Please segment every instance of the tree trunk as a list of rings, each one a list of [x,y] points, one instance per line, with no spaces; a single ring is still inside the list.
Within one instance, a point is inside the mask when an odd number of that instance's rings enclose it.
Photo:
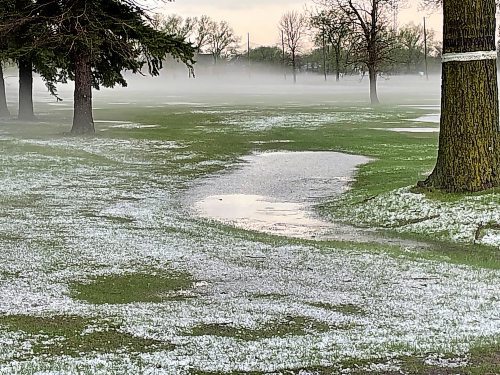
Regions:
[[[377,71],[374,65],[369,63],[368,67],[369,73],[370,93],[370,97],[371,103],[372,105],[376,105],[380,103],[378,98],[377,87]]]
[[[74,56],[75,62],[75,78],[74,101],[74,110],[73,125],[71,131],[72,134],[91,134],[95,133],[92,109],[92,78],[91,63],[89,55],[79,50]]]
[[[340,58],[341,53],[340,48],[336,47],[335,49],[335,53],[336,71],[336,81],[339,82],[340,80]]]
[[[33,100],[33,66],[31,58],[23,57],[18,60],[19,72],[19,104],[18,119],[25,121],[32,121],[36,120],[34,115]]]
[[[292,53],[292,63],[293,75],[294,85],[297,81],[297,77],[296,66],[296,58],[295,53]]]
[[[476,192],[500,186],[500,136],[496,61],[492,59],[484,60],[443,62],[442,89],[442,111],[438,158],[435,169],[426,181],[419,183],[419,185],[451,192]],[[495,50],[495,0],[444,0],[444,54]]]
[[[6,97],[5,83],[4,79],[3,68],[1,61],[0,63],[0,117],[9,117],[10,113],[8,109]]]

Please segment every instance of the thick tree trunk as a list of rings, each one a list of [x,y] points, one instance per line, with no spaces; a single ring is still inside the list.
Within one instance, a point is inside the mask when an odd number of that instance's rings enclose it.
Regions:
[[[470,61],[449,61],[443,63],[442,88],[442,112],[438,159],[435,169],[426,181],[419,183],[419,185],[451,192],[476,192],[500,186],[500,138],[497,73],[496,60],[482,60]],[[444,0],[444,54],[495,50],[495,0]]]
[[[371,103],[372,105],[376,105],[380,103],[378,98],[377,87],[377,72],[375,67],[373,64],[369,64],[368,68],[369,72],[370,93],[370,97]]]
[[[0,62],[0,117],[9,117],[10,113],[8,109],[6,97],[5,85],[2,62]]]
[[[33,64],[31,58],[22,57],[18,60],[19,72],[19,102],[18,119],[25,121],[32,121],[36,120],[34,113],[33,102]]]
[[[81,52],[77,52],[74,57],[75,61],[75,78],[74,101],[74,110],[73,125],[71,131],[72,134],[91,134],[95,133],[92,109],[92,78],[91,63],[89,55]]]
[[[294,85],[297,81],[297,77],[296,66],[296,57],[294,53],[292,55],[292,63],[293,75]]]

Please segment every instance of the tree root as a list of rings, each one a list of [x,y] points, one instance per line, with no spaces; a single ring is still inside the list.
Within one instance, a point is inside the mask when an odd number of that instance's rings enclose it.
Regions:
[[[496,223],[489,223],[487,224],[480,224],[476,230],[475,235],[475,241],[477,241],[481,240],[484,236],[483,232],[486,230],[500,230],[500,224]]]
[[[440,217],[440,215],[433,215],[422,218],[410,219],[406,220],[402,220],[395,225],[391,226],[391,228],[398,228],[413,224],[416,224],[424,222],[435,219]]]

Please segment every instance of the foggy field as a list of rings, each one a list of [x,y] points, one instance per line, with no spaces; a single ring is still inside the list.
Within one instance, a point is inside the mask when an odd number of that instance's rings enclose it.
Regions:
[[[0,374],[43,374],[223,374],[452,373],[499,373],[500,305],[500,231],[492,224],[500,222],[500,195],[497,191],[468,195],[425,194],[412,188],[431,171],[436,159],[439,110],[439,79],[391,78],[380,80],[381,107],[369,108],[366,83],[353,76],[338,84],[300,75],[297,87],[275,75],[231,76],[188,80],[178,73],[155,80],[131,78],[130,88],[95,93],[96,137],[69,137],[72,112],[71,87],[61,87],[62,103],[46,95],[44,85],[36,80],[35,95],[39,124],[0,120],[1,170],[0,238],[3,260],[0,264]],[[337,227],[326,236],[288,232],[254,224],[270,213],[279,228],[280,210],[311,225],[329,223]],[[202,203],[219,204],[235,194],[246,195],[264,217],[247,217],[245,226],[228,199],[227,215],[214,216]],[[312,152],[322,151],[331,168],[306,163]],[[6,82],[11,107],[16,106],[16,79],[8,75]],[[261,160],[295,152],[307,152],[290,167],[284,158]],[[282,174],[274,181],[264,173],[272,163]],[[303,165],[316,168],[308,175],[297,167]],[[343,160],[356,159],[348,168]],[[314,194],[326,186],[327,194]],[[342,176],[333,173],[343,166]]]

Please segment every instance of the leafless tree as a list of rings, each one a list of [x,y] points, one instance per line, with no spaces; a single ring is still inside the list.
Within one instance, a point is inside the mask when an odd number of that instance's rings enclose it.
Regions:
[[[293,72],[294,82],[295,83],[297,79],[297,55],[302,47],[303,40],[307,35],[308,21],[306,16],[296,11],[290,11],[283,14],[279,23],[279,29],[283,36],[285,48],[288,50],[291,59]]]
[[[239,39],[236,35],[232,27],[225,21],[219,22],[212,22],[209,29],[209,34],[208,39],[209,43],[208,48],[208,52],[212,54],[212,55],[216,64],[221,57],[227,57],[235,52],[238,47]]]
[[[152,19],[152,24],[155,29],[161,30],[173,35],[179,36],[186,40],[188,40],[192,38],[197,26],[198,19],[195,17],[190,17],[184,18],[180,16],[175,14],[169,15],[165,18],[163,15],[155,14]]]
[[[424,31],[423,26],[410,23],[400,28],[398,35],[398,40],[404,52],[403,58],[407,68],[407,72],[411,72],[412,66],[415,67],[420,63],[424,57],[425,50]],[[433,42],[434,34],[434,30],[427,30],[426,34],[427,38],[427,44],[431,49],[434,48]]]
[[[390,25],[390,20],[391,14],[394,4],[394,0],[334,0],[337,6],[350,17],[355,25],[355,33],[359,34],[361,43],[358,49],[357,59],[367,67],[369,75],[370,85],[370,99],[372,104],[378,104],[379,100],[377,90],[377,77],[381,63],[389,59],[392,48],[394,48],[394,33]]]
[[[210,35],[211,31],[214,21],[210,17],[206,15],[202,15],[197,21],[195,29],[194,38],[194,45],[197,52],[199,53],[206,47],[210,44]]]
[[[323,45],[324,48],[326,44],[331,46],[333,53],[333,57],[335,65],[336,80],[339,81],[343,53],[350,50],[350,40],[349,36],[353,33],[353,24],[350,18],[342,11],[338,8],[324,7],[323,9],[317,10],[311,13],[310,17],[311,27],[316,30],[315,41],[317,45]]]

